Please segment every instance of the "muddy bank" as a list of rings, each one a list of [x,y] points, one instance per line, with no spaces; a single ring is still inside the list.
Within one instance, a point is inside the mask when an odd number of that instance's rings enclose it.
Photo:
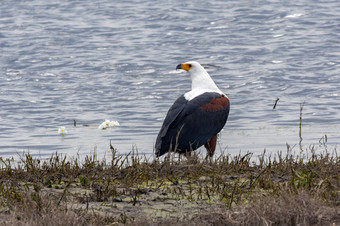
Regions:
[[[50,225],[51,221],[55,225],[114,225],[118,224],[173,225],[185,225],[189,224],[202,225],[217,224],[242,225],[266,224],[284,225],[291,224],[314,225],[337,225],[340,221],[340,158],[327,153],[312,156],[308,159],[303,159],[298,156],[283,156],[279,154],[272,160],[261,157],[257,163],[252,162],[250,153],[243,156],[219,156],[212,163],[195,156],[190,159],[181,160],[170,158],[160,161],[147,161],[142,157],[134,155],[118,156],[113,152],[111,161],[98,161],[95,156],[90,156],[81,161],[75,159],[70,160],[60,155],[54,155],[48,160],[42,161],[27,155],[14,167],[10,160],[1,160],[0,220],[2,224],[13,225]]]

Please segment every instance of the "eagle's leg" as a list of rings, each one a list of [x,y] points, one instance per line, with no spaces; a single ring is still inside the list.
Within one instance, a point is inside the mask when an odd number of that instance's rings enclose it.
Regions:
[[[211,161],[214,154],[216,147],[217,139],[217,135],[216,135],[213,137],[208,141],[204,145],[207,151],[207,157],[211,158],[210,159]]]

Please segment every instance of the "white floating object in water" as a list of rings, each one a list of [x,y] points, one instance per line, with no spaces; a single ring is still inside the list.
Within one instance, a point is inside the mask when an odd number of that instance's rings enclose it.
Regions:
[[[58,130],[58,134],[63,135],[68,133],[68,132],[65,127],[66,126],[60,126]]]
[[[108,128],[111,127],[117,126],[120,124],[118,123],[120,122],[116,121],[105,120],[104,122],[99,125],[98,129],[99,129],[103,130]]]
[[[120,125],[118,121],[110,121],[110,127],[119,126]]]

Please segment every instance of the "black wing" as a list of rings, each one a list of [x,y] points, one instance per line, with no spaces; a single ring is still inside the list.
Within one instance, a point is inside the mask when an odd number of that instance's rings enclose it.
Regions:
[[[220,131],[224,126],[227,120],[229,112],[229,100],[224,96],[218,93],[208,92],[210,93],[205,93],[197,97],[190,101],[188,101],[182,96],[178,98],[168,112],[156,141],[156,155],[160,156],[171,150],[179,152],[188,152],[196,149],[203,145]]]

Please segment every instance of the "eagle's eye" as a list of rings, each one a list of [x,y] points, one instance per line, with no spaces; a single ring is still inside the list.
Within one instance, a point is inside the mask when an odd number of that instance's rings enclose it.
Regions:
[[[192,66],[192,64],[187,65],[189,66],[190,69]]]

